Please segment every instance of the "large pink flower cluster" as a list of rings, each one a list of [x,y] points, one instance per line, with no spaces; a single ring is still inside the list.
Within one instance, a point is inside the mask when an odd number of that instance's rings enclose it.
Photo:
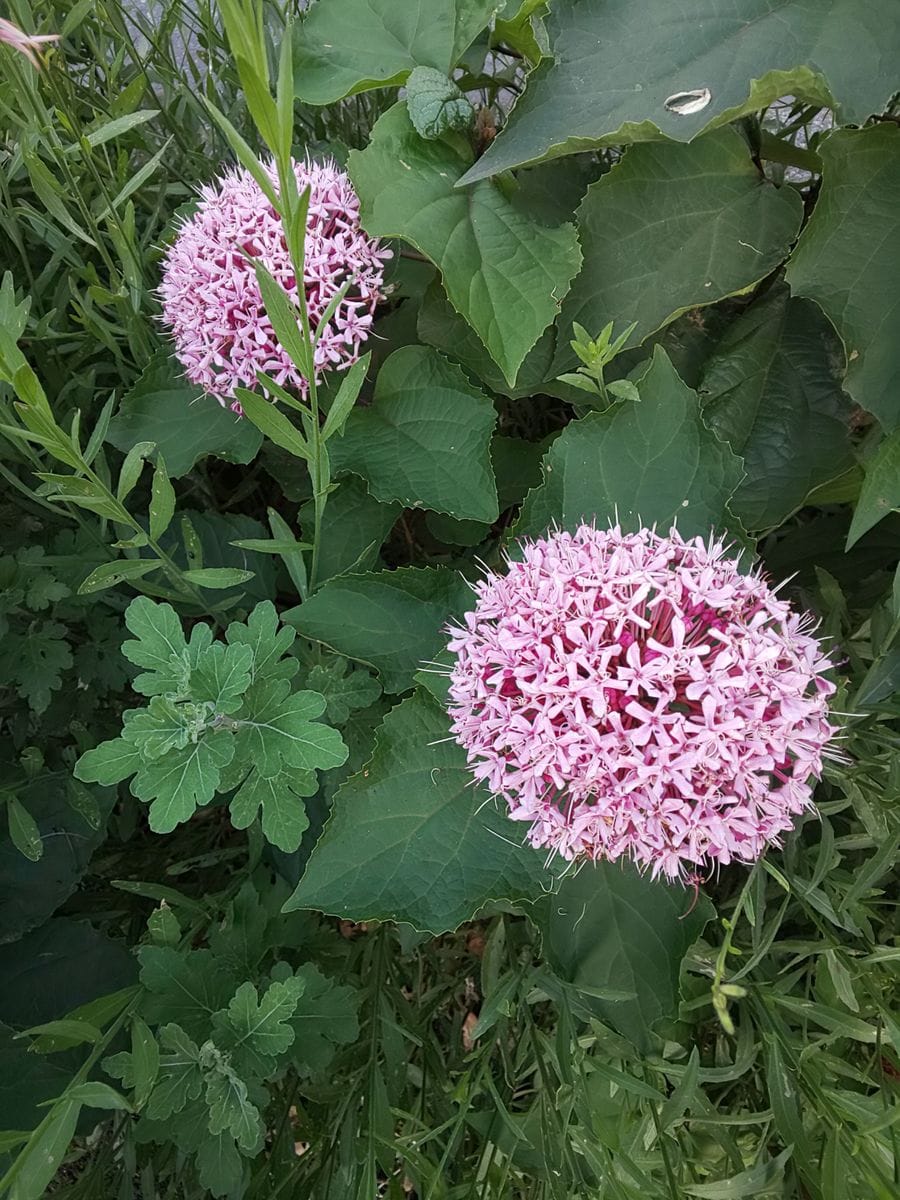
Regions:
[[[164,320],[172,329],[177,354],[189,379],[225,404],[233,400],[236,387],[257,388],[257,370],[305,394],[306,382],[277,338],[264,308],[252,260],[258,258],[297,304],[297,285],[280,218],[249,171],[232,168],[214,184],[202,188],[197,209],[183,224],[167,253],[160,290]],[[315,326],[342,285],[351,278],[352,284],[326,327],[315,353],[315,371],[348,368],[359,357],[361,346],[368,338],[376,305],[382,297],[384,262],[392,253],[364,233],[359,225],[359,202],[348,177],[332,163],[295,162],[294,169],[300,190],[309,185],[310,197],[305,246],[304,282],[311,326]],[[272,164],[265,168],[277,190],[277,172]]]
[[[793,612],[758,573],[742,574],[719,541],[685,540],[674,530],[666,537],[646,529],[630,534],[583,525],[573,534],[561,531],[522,547],[522,559],[476,585],[477,606],[452,633],[449,649],[457,655],[450,686],[452,728],[478,780],[507,801],[512,819],[530,822],[529,841],[569,859],[616,859],[625,854],[655,875],[694,878],[702,867],[755,860],[811,806],[811,780],[820,777],[825,746],[836,730],[828,721],[827,701],[835,687],[822,674],[832,665],[810,633],[811,618]]]

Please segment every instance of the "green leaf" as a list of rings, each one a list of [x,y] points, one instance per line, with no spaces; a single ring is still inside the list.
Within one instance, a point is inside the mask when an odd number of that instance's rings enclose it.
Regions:
[[[313,796],[318,789],[318,781],[314,771],[292,769],[267,777],[254,770],[230,801],[231,823],[238,829],[248,828],[262,809],[262,831],[268,841],[286,853],[291,853],[298,849],[305,831],[310,824],[303,798]]]
[[[790,1146],[774,1159],[763,1161],[723,1181],[684,1187],[684,1194],[704,1200],[741,1200],[746,1197],[756,1197],[770,1190],[782,1180],[784,1166],[793,1153],[793,1147]]]
[[[387,85],[402,84],[415,66],[433,67],[446,76],[475,37],[488,24],[500,0],[405,0],[399,6],[395,0],[325,0],[311,7],[296,33],[294,64],[295,89],[301,101],[322,105],[359,92]]]
[[[16,1200],[38,1200],[45,1195],[45,1190],[61,1166],[64,1155],[74,1135],[81,1106],[75,1101],[63,1099],[54,1106],[45,1123],[25,1148],[16,1163]]]
[[[571,530],[583,520],[604,524],[617,518],[627,527],[656,524],[665,531],[675,523],[685,537],[737,528],[727,504],[742,476],[740,460],[703,425],[696,394],[681,381],[664,351],[658,345],[644,374],[635,380],[641,396],[640,403],[623,402],[604,413],[591,414],[569,425],[552,445],[544,460],[544,483],[526,496],[517,534],[541,535],[554,521]]]
[[[705,365],[699,389],[704,404],[703,417],[710,427],[743,458],[746,475],[733,497],[732,508],[748,529],[767,529],[780,524],[803,503],[813,489],[843,474],[854,462],[849,439],[850,407],[834,371],[836,343],[833,330],[816,306],[807,301],[791,299],[786,288],[775,287],[752,305],[728,328]]]
[[[15,685],[17,693],[35,713],[43,713],[51,703],[52,693],[62,688],[64,672],[73,664],[71,648],[66,640],[69,632],[65,625],[54,621],[43,621],[30,628],[26,636],[19,636],[13,633],[7,634],[0,649],[0,668],[5,685]]]
[[[251,1155],[257,1150],[265,1131],[258,1110],[249,1099],[247,1085],[236,1073],[211,1043],[207,1043],[200,1052],[212,1061],[205,1076],[206,1088],[205,1095],[209,1113],[209,1132],[215,1135],[228,1131],[236,1140],[241,1149]]]
[[[258,393],[240,387],[236,392],[246,419],[254,425],[276,445],[304,461],[310,461],[310,451],[302,433],[285,414],[275,407],[274,403]]]
[[[244,982],[229,1003],[226,1013],[217,1015],[217,1029],[224,1032],[223,1046],[229,1050],[234,1060],[246,1064],[246,1070],[264,1077],[272,1073],[276,1065],[275,1060],[289,1049],[295,1039],[295,1032],[290,1023],[304,987],[302,978],[290,976],[283,981],[272,982],[261,998],[252,982]]]
[[[348,169],[360,198],[362,224],[371,235],[404,238],[439,267],[447,295],[455,308],[472,327],[511,384],[528,352],[557,315],[559,305],[582,261],[574,226],[567,224],[551,227],[527,215],[492,182],[463,191],[454,186],[473,159],[468,142],[455,133],[430,142],[418,137],[403,102],[384,113],[375,126],[367,149],[350,153]]]
[[[327,719],[339,727],[347,721],[352,711],[366,708],[378,699],[382,691],[378,682],[365,669],[351,669],[347,674],[348,664],[345,659],[337,658],[326,664],[316,664],[310,669],[306,684],[325,698]]]
[[[184,571],[184,578],[197,586],[217,590],[231,588],[246,582],[254,577],[255,572],[236,568],[225,567],[221,568],[203,568],[191,569]]]
[[[13,793],[7,793],[6,800],[9,836],[19,852],[32,862],[38,862],[43,855],[44,846],[39,827],[29,812]]]
[[[896,290],[896,264],[900,259],[900,215],[896,201],[900,183],[900,129],[888,122],[863,130],[837,130],[818,146],[823,162],[822,186],[812,217],[801,236],[786,273],[792,292],[816,301],[836,327],[844,343],[848,365],[844,387],[858,404],[876,415],[888,433],[900,427],[900,347],[896,334],[900,305]],[[884,36],[876,32],[872,45],[884,48]],[[875,19],[876,4],[867,10],[867,19]],[[895,19],[889,28],[900,29]]]
[[[474,120],[474,112],[472,106],[457,86],[446,74],[431,67],[416,67],[409,76],[406,86],[406,95],[409,117],[417,133],[423,138],[431,140],[453,130],[462,132],[468,129]]]
[[[233,740],[221,734],[208,734],[201,740],[177,750],[173,750],[160,760],[142,763],[131,784],[131,791],[141,801],[150,802],[149,817],[150,828],[156,833],[169,833],[179,824],[189,820],[197,808],[209,804],[218,789],[221,770],[231,762],[235,748]]]
[[[136,639],[124,641],[121,652],[131,662],[146,669],[146,673],[139,674],[132,684],[134,690],[146,696],[167,693],[183,694],[186,690],[189,676],[187,648],[180,620],[170,604],[155,602],[146,597],[138,597],[130,603],[125,614],[125,624]]]
[[[137,746],[120,737],[108,740],[82,754],[75,765],[74,772],[76,779],[86,783],[96,783],[106,786],[115,785],[132,775],[143,763],[142,755]]]
[[[355,920],[390,919],[407,923],[435,935],[455,928],[490,901],[536,899],[551,878],[537,852],[521,844],[522,829],[504,817],[481,790],[474,788],[463,750],[449,737],[449,721],[439,705],[427,694],[416,693],[387,715],[377,737],[375,754],[365,770],[344,784],[336,796],[332,814],[310,858],[306,872],[284,909],[312,908]]]
[[[283,614],[283,619],[305,636],[324,643],[339,653],[377,668],[386,692],[403,692],[412,685],[412,677],[423,661],[430,660],[447,641],[444,628],[448,620],[474,606],[471,589],[455,570],[436,568],[402,568],[397,570],[346,576],[329,581],[301,605]]]
[[[371,361],[371,352],[367,352],[350,367],[343,376],[322,428],[322,439],[326,440],[342,430],[348,416],[357,400]]]
[[[322,526],[322,542],[319,566],[319,580],[326,580],[348,571],[367,571],[375,565],[382,545],[402,512],[402,505],[396,502],[381,504],[369,493],[364,480],[354,475],[348,475],[340,480],[337,490],[329,496]],[[313,504],[309,503],[301,508],[300,514],[304,529],[310,536],[313,529]]]
[[[33,1026],[17,1036],[22,1037],[26,1035],[46,1040],[41,1052],[53,1052],[57,1049],[67,1049],[73,1046],[86,1043],[93,1044],[101,1038],[101,1031],[95,1026],[83,1020],[70,1018],[51,1021]],[[64,1041],[65,1045],[59,1044]]]
[[[150,1029],[140,1017],[134,1016],[131,1023],[131,1065],[136,1106],[141,1109],[147,1102],[158,1077],[160,1062],[159,1046]]]
[[[565,332],[577,321],[594,337],[610,320],[622,328],[636,324],[625,345],[635,346],[689,308],[712,303],[747,289],[772,271],[786,256],[799,230],[803,209],[799,195],[791,188],[777,189],[761,176],[737,130],[727,127],[688,144],[651,143],[629,147],[621,161],[589,188],[576,216],[585,262],[564,303],[558,325]],[[557,375],[577,365],[578,360],[566,341],[560,338],[552,371]]]
[[[66,1093],[68,1100],[92,1107],[117,1111],[132,1112],[132,1107],[123,1096],[110,1086],[100,1081],[88,1081],[71,1088]]]
[[[246,464],[254,459],[262,442],[261,434],[250,423],[185,381],[180,375],[168,349],[164,349],[153,358],[110,422],[106,440],[125,453],[135,442],[147,440],[155,442],[166,463],[169,475],[174,478],[187,474],[198,459],[211,454],[233,463]]]
[[[299,667],[298,661],[291,656],[285,657],[296,639],[296,632],[286,625],[279,626],[279,618],[274,605],[269,599],[256,605],[245,623],[234,622],[227,627],[226,640],[229,644],[246,646],[251,650],[253,658],[253,680],[280,678],[293,678]]]
[[[193,700],[212,703],[216,714],[227,714],[235,712],[240,705],[242,696],[250,685],[254,669],[253,649],[248,645],[214,642],[203,650],[197,666],[191,673],[191,692]]]
[[[556,973],[579,991],[584,1005],[648,1053],[654,1048],[653,1025],[658,1019],[676,1016],[679,996],[679,973],[683,957],[713,915],[712,907],[704,896],[691,912],[691,891],[642,876],[628,863],[584,863],[577,872],[564,877],[556,894],[543,898],[534,907],[534,920],[542,932],[543,952]],[[614,1001],[597,996],[607,989],[634,992],[633,999]]]
[[[198,1047],[177,1023],[168,1023],[159,1030],[160,1042],[163,1052],[160,1056],[158,1076],[146,1109],[147,1116],[154,1120],[163,1120],[181,1111],[193,1100],[199,1098],[203,1085],[203,1076],[200,1064],[200,1053]]]
[[[731,0],[690,0],[674,9],[666,0],[609,0],[601,6],[580,0],[554,0],[547,23],[553,61],[545,60],[531,76],[504,130],[465,178],[466,184],[512,167],[598,147],[665,138],[688,143],[705,130],[763,108],[785,94],[837,109],[839,122],[857,124],[883,110],[897,86],[895,65],[900,49],[893,0],[874,0],[862,8],[853,0],[824,0],[820,5],[801,0],[745,0],[738,9]]]
[[[291,1023],[296,1035],[292,1050],[292,1058],[306,1073],[313,1073],[325,1070],[334,1055],[336,1046],[355,1042],[359,1033],[359,1023],[357,1018],[358,998],[353,988],[335,983],[326,977],[312,963],[304,963],[295,973],[303,985]]]
[[[870,459],[864,463],[865,477],[847,538],[846,549],[850,549],[861,537],[891,512],[900,509],[900,428],[882,441]]]
[[[252,265],[255,272],[266,315],[269,319],[277,339],[303,377],[308,379],[311,374],[311,347],[304,335],[301,327],[300,312],[296,310],[286,292],[258,258],[253,258]]]
[[[325,699],[314,692],[302,691],[291,694],[289,681],[269,678],[255,684],[246,695],[243,706],[236,717],[237,729],[235,740],[236,755],[242,761],[254,764],[261,775],[271,779],[285,769],[303,770],[328,769],[341,765],[347,759],[347,749],[337,731],[314,720],[325,711]]]
[[[353,410],[342,436],[330,443],[335,470],[350,470],[366,479],[371,494],[381,502],[398,501],[407,506],[428,508],[462,518],[491,522],[498,517],[497,493],[490,460],[490,442],[497,415],[489,399],[469,383],[461,369],[426,347],[404,347],[390,356],[378,374],[373,405]]]
[[[176,1022],[177,1035],[173,1032],[167,1039],[164,1029],[159,1031],[163,1050],[175,1050],[172,1038],[184,1038],[185,1032],[201,1038],[208,1035],[211,1015],[223,1007],[233,994],[236,980],[218,957],[208,950],[179,951],[170,947],[144,945],[139,952],[141,982],[149,993],[143,1013],[149,1023],[167,1020]]]
[[[155,449],[155,442],[148,440],[141,440],[132,445],[128,450],[120,470],[116,493],[117,500],[121,502],[125,500],[136,485],[143,471],[146,459],[150,456]],[[88,480],[72,480],[70,485],[73,491],[80,485],[84,487],[85,483],[95,491],[95,486]],[[54,477],[59,480],[64,477]]]
[[[152,481],[151,498],[149,509],[149,530],[151,539],[158,540],[168,528],[174,515],[176,500],[174,490],[170,482],[163,456],[159,454],[157,458]]]
[[[242,1179],[245,1161],[237,1148],[234,1138],[228,1133],[223,1133],[214,1136],[207,1133],[204,1137],[197,1152],[196,1163],[200,1181],[202,1187],[209,1190],[214,1197],[226,1197],[234,1194],[235,1185]]]
[[[78,587],[78,595],[90,595],[117,585],[122,582],[137,580],[158,569],[162,563],[156,558],[148,559],[138,558],[126,559],[122,558],[103,563],[88,574]]]

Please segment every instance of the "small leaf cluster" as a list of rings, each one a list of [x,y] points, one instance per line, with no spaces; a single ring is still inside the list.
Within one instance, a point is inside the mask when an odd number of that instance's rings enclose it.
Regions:
[[[264,1116],[288,1070],[308,1075],[325,1069],[338,1046],[353,1040],[358,1031],[355,994],[349,987],[335,985],[308,962],[295,968],[284,961],[270,962],[285,931],[277,910],[282,891],[270,888],[275,911],[249,879],[229,906],[224,921],[210,935],[208,948],[185,948],[179,921],[165,903],[150,917],[148,942],[139,950],[141,998],[131,1021],[131,1049],[104,1058],[103,1069],[132,1093],[132,1106],[139,1114],[135,1132],[136,1141],[174,1144],[193,1159],[202,1186],[215,1196],[242,1195],[246,1162],[262,1150],[267,1126]]]
[[[319,722],[327,702],[321,694],[292,687],[300,665],[289,652],[297,634],[279,623],[273,603],[266,601],[256,605],[245,623],[231,622],[223,640],[214,640],[211,626],[198,622],[186,640],[179,617],[170,605],[139,597],[130,604],[124,619],[134,638],[122,644],[125,656],[142,670],[133,683],[134,690],[149,699],[146,706],[124,712],[121,734],[82,755],[75,768],[76,779],[110,785],[132,777],[131,794],[150,804],[149,821],[154,832],[168,833],[220,794],[235,792],[230,801],[231,822],[238,828],[249,828],[262,809],[262,831],[268,840],[284,851],[296,850],[308,823],[302,800],[317,791],[316,771],[341,766],[349,753],[337,730]]]

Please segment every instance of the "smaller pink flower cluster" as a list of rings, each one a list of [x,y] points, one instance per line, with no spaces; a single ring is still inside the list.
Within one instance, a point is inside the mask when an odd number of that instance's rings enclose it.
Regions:
[[[232,168],[216,183],[202,188],[197,211],[185,221],[166,255],[160,291],[164,319],[173,332],[177,355],[189,380],[218,398],[223,405],[233,400],[236,387],[257,388],[257,370],[305,395],[307,383],[280,344],[264,308],[252,260],[259,259],[296,305],[299,291],[280,218],[249,171]],[[305,247],[304,283],[311,328],[315,328],[333,298],[348,279],[353,282],[325,329],[315,352],[315,372],[352,366],[370,332],[374,311],[383,294],[384,263],[393,253],[366,235],[359,225],[359,202],[348,177],[332,163],[295,162],[294,167],[299,189],[311,188]],[[272,163],[265,168],[277,189],[277,171]]]
[[[10,21],[0,18],[0,43],[6,44],[26,57],[37,70],[41,66],[36,51],[46,44],[58,41],[60,35],[28,35]]]
[[[812,805],[810,780],[820,778],[824,748],[834,734],[826,704],[835,687],[822,675],[832,665],[809,632],[811,618],[794,613],[757,572],[742,574],[721,543],[682,539],[674,528],[666,538],[646,529],[630,534],[583,525],[574,534],[558,532],[522,547],[522,559],[476,585],[477,604],[448,645],[457,658],[450,677],[452,731],[467,753],[474,776],[507,801],[512,819],[529,822],[528,840],[570,859],[633,859],[639,867],[671,878],[695,876],[700,867],[756,859]]]

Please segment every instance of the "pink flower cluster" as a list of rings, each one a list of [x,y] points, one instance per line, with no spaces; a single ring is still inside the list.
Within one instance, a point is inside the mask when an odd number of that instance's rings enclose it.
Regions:
[[[280,218],[249,171],[233,168],[214,184],[202,188],[197,211],[185,221],[167,253],[160,290],[164,320],[173,332],[177,355],[189,380],[217,397],[223,405],[233,401],[236,387],[256,388],[258,369],[305,395],[306,382],[278,340],[264,308],[252,260],[258,259],[297,304],[297,285]],[[342,285],[352,279],[351,287],[331,318],[315,351],[315,370],[345,369],[355,362],[370,332],[374,310],[382,296],[384,262],[392,253],[363,232],[359,223],[359,202],[348,177],[332,163],[295,162],[294,170],[300,190],[311,187],[305,246],[304,282],[311,327],[315,326]],[[277,171],[272,163],[265,168],[277,190]]]
[[[810,633],[811,618],[793,612],[758,573],[742,574],[721,543],[644,530],[630,534],[583,525],[574,534],[558,532],[522,547],[522,559],[476,585],[477,606],[452,633],[449,649],[457,655],[450,686],[452,729],[478,780],[507,801],[512,819],[529,822],[528,840],[570,859],[617,859],[624,854],[655,875],[696,878],[699,868],[756,859],[811,806],[811,781],[821,775],[824,748],[836,730],[828,721],[827,701],[835,686],[822,675],[832,665]]]

